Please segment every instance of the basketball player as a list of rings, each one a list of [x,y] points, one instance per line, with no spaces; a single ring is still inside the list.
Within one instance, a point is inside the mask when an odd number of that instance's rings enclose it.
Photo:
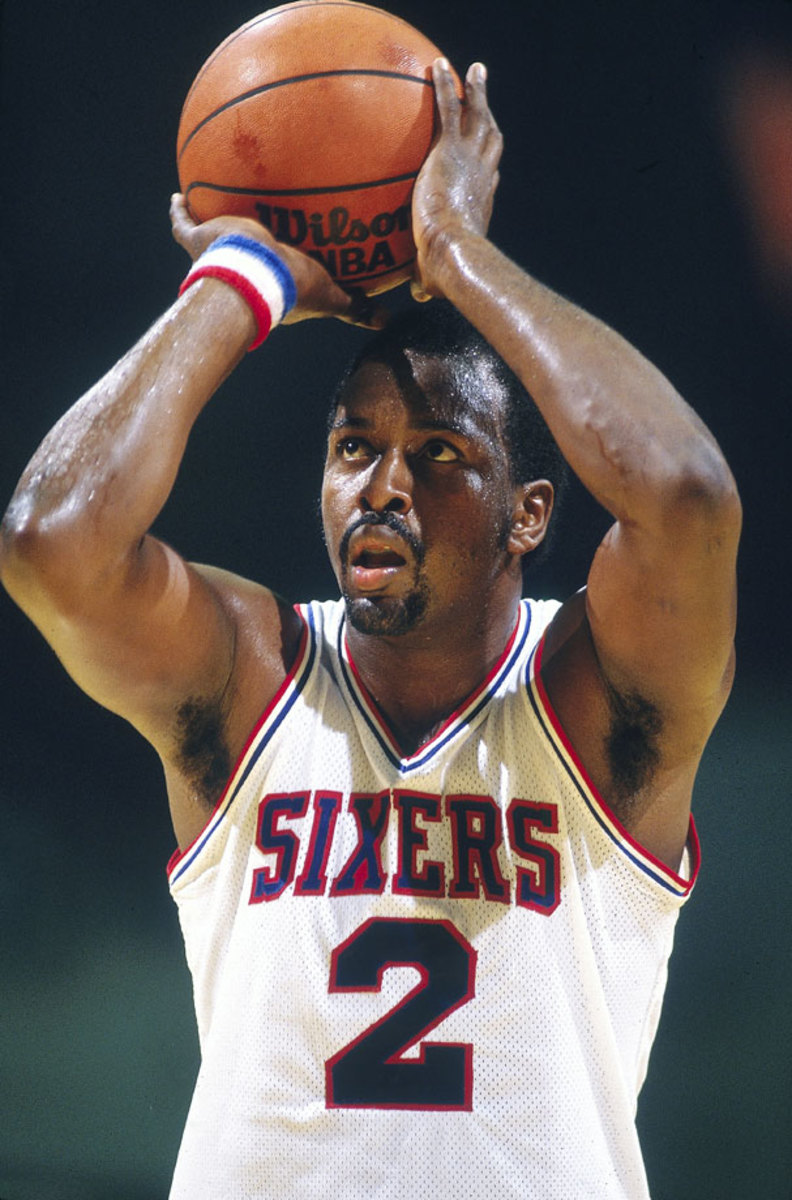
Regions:
[[[415,294],[444,298],[437,317],[379,333],[342,384],[331,421],[321,503],[326,541],[344,599],[292,607],[260,585],[188,563],[147,532],[167,498],[196,415],[270,321],[330,315],[372,323],[314,262],[245,220],[193,225],[180,198],[173,203],[174,234],[195,260],[181,299],[51,432],[25,472],[4,521],[2,579],[86,692],[136,725],[161,754],[179,849],[169,868],[193,977],[203,1060],[173,1182],[172,1200],[430,1200],[644,1198],[648,1193],[633,1117],[658,1017],[676,918],[699,863],[689,804],[696,767],[732,683],[735,555],[741,514],[733,480],[713,438],[661,374],[619,336],[518,269],[486,239],[502,141],[486,104],[484,68],[471,67],[461,105],[444,61],[434,65],[441,134],[414,188]],[[521,566],[545,538],[554,490],[534,456],[542,442],[524,388],[532,395],[568,464],[614,519],[582,590],[563,605],[521,599]]]

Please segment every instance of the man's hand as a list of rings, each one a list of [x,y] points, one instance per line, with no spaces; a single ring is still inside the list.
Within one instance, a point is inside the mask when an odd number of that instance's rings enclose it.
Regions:
[[[415,275],[411,286],[414,298],[421,300],[444,294],[439,272],[448,245],[466,235],[486,236],[499,177],[498,166],[502,149],[502,137],[488,106],[486,95],[486,70],[480,62],[469,67],[465,83],[465,100],[460,102],[449,66],[443,58],[433,63],[433,76],[439,117],[440,133],[417,178],[412,201],[413,234],[417,249]]]
[[[173,237],[195,261],[214,240],[226,234],[237,233],[254,239],[276,251],[292,273],[297,291],[297,302],[294,309],[284,318],[284,325],[312,318],[331,316],[370,329],[379,329],[385,324],[386,314],[371,298],[358,291],[347,292],[337,284],[319,262],[294,248],[278,242],[266,228],[252,218],[234,217],[217,217],[197,225],[189,213],[184,196],[177,193],[172,197],[170,211]]]

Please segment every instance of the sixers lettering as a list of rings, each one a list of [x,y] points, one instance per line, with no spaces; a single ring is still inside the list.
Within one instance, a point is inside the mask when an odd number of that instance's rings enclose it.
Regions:
[[[558,832],[557,806],[513,799],[508,806],[505,831],[501,819],[501,811],[492,796],[452,796],[428,795],[396,789],[373,795],[352,795],[346,802],[338,792],[314,792],[306,849],[304,819],[312,793],[266,795],[260,802],[256,830],[256,845],[264,855],[275,859],[272,865],[254,869],[249,903],[276,900],[294,881],[299,860],[303,867],[294,887],[294,896],[325,895],[328,885],[326,869],[338,816],[343,811],[355,821],[358,841],[350,858],[329,886],[329,895],[380,894],[388,888],[403,895],[484,899],[507,904],[511,903],[549,915],[559,904],[559,854],[553,844],[535,838],[535,831]],[[427,840],[430,823],[448,821],[453,849],[453,873],[447,882],[445,863],[431,860]],[[393,812],[397,835],[399,870],[389,877],[382,866],[381,848]],[[509,848],[519,863],[515,893],[503,877],[497,854],[506,832]]]

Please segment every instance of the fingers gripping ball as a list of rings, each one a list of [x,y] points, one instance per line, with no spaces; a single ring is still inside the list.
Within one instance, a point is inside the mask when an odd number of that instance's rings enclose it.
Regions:
[[[360,287],[372,295],[410,278],[415,252],[410,226],[410,202],[414,181],[434,139],[435,108],[430,64],[441,52],[417,30],[393,14],[350,0],[298,0],[258,15],[227,38],[207,60],[192,85],[182,111],[177,146],[180,185],[194,219],[201,221],[220,215],[252,216],[268,227],[278,239],[315,256],[344,287]]]

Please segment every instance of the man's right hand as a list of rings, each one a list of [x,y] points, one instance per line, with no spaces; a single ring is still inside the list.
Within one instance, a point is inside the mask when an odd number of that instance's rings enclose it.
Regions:
[[[276,240],[268,229],[252,218],[226,216],[213,218],[200,224],[195,222],[189,212],[184,196],[177,193],[171,199],[170,212],[173,236],[194,261],[219,237],[233,233],[252,238],[273,249],[291,271],[297,291],[297,304],[284,320],[285,325],[312,318],[331,316],[368,329],[379,329],[384,325],[387,314],[374,300],[360,291],[347,292],[338,285],[319,262],[298,250]]]

